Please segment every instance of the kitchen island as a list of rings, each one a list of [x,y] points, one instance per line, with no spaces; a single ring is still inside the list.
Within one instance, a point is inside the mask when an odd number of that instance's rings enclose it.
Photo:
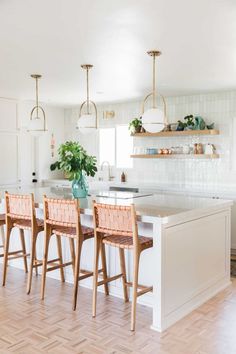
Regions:
[[[146,285],[153,285],[153,294],[147,294],[140,298],[138,302],[153,307],[153,316],[152,329],[159,331],[163,331],[229,285],[230,281],[230,218],[232,201],[190,197],[177,195],[148,194],[114,193],[97,193],[85,199],[80,200],[83,225],[92,226],[92,200],[103,203],[126,205],[134,203],[137,211],[140,235],[153,237],[154,244],[153,248],[142,253],[140,264],[139,282]],[[61,198],[72,198],[69,188],[42,187],[21,187],[20,189],[8,188],[8,192],[21,193],[34,193],[38,209],[38,216],[43,218],[42,207],[43,195]],[[93,240],[89,240],[84,244],[81,267],[87,269],[92,269],[93,261]],[[108,271],[110,275],[117,274],[119,270],[119,264],[117,250],[109,247],[108,254]],[[110,291],[112,295],[122,297],[122,283],[118,280],[110,284]],[[128,276],[132,275],[132,256],[127,252],[126,257]],[[69,258],[69,245],[64,241],[63,250],[65,258]],[[42,234],[37,245],[38,251],[38,257],[42,257]],[[68,268],[66,272],[66,281],[73,282],[72,270]],[[92,287],[92,279],[81,281],[81,286]],[[16,247],[17,237],[13,237],[11,247]],[[15,266],[21,267],[21,260],[13,261]],[[4,199],[4,190],[0,191],[0,199]],[[54,277],[59,277],[55,272]]]

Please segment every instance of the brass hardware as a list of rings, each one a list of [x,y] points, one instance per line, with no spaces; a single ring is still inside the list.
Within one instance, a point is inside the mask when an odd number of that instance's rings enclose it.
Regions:
[[[39,105],[38,90],[39,92],[38,85],[38,79],[39,79],[43,76],[39,74],[31,74],[30,76],[34,79],[35,79],[36,84],[35,88],[36,94],[36,104],[31,111],[30,116],[30,120],[36,119],[39,118],[39,111],[43,112],[42,113],[43,121],[43,129],[38,129],[34,131],[41,131],[45,132],[46,130],[46,117],[44,109],[40,106]],[[33,119],[33,115],[35,111],[37,116],[34,118]]]
[[[103,111],[103,118],[104,120],[109,119],[111,119],[115,117],[115,111],[111,110],[113,111]]]
[[[82,64],[81,67],[82,69],[86,70],[86,79],[87,93],[87,97],[86,101],[83,102],[80,107],[79,114],[79,119],[81,118],[82,114],[82,110],[85,105],[86,105],[86,114],[89,115],[91,114],[90,109],[90,103],[93,107],[95,112],[95,117],[96,121],[95,123],[95,127],[85,127],[88,128],[93,128],[97,129],[98,125],[97,118],[97,109],[96,104],[92,101],[90,100],[89,93],[89,71],[92,67],[93,69],[93,65],[89,64]]]

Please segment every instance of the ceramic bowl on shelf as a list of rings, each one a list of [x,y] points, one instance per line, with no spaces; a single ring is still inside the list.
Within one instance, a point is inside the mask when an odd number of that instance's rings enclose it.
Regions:
[[[146,154],[151,155],[153,155],[157,154],[157,149],[155,148],[147,148],[146,150]]]

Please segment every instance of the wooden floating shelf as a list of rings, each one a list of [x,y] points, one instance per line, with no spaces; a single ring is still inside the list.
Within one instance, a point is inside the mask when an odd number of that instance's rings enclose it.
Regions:
[[[219,154],[137,154],[135,155],[131,155],[131,158],[145,158],[149,159],[151,158],[170,159],[211,159],[215,159],[219,158]]]
[[[219,135],[219,130],[213,129],[209,130],[205,129],[207,130],[195,130],[177,131],[170,131],[154,133],[144,132],[146,133],[138,133],[132,134],[132,136],[137,137],[167,137],[184,136],[209,135]]]

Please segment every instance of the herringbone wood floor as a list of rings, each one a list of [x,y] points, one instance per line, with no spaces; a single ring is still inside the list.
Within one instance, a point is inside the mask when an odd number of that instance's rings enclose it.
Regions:
[[[100,293],[98,297],[98,314],[96,319],[91,318],[91,291],[80,287],[79,292],[78,308],[76,312],[71,311],[72,287],[66,283],[62,285],[59,281],[48,279],[47,283],[46,296],[44,303],[40,301],[39,295],[40,285],[40,276],[34,278],[32,294],[27,296],[25,292],[26,288],[26,276],[22,271],[9,267],[8,280],[6,288],[0,288],[0,353],[36,354],[40,353],[63,354],[71,353],[82,354],[128,354],[132,353],[139,354],[143,353],[162,354],[236,354],[236,279],[232,285],[223,292],[162,334],[156,333],[149,329],[151,321],[151,310],[143,306],[138,306],[137,323],[137,329],[135,333],[129,332],[130,320],[130,304],[124,304],[122,300],[111,297],[106,297]]]

